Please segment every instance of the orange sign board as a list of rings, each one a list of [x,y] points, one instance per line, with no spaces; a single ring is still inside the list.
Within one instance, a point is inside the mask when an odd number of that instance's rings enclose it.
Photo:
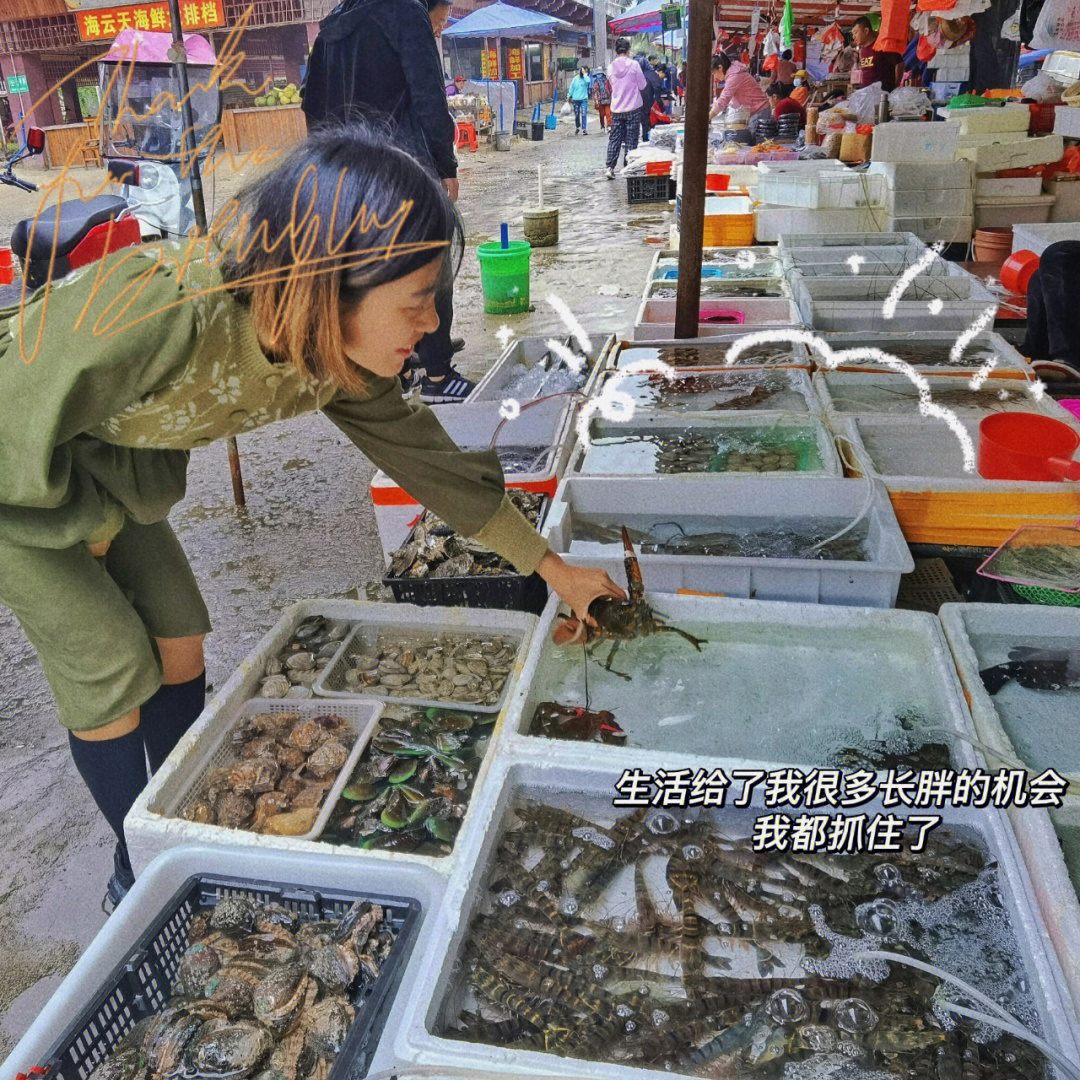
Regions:
[[[523,56],[521,48],[507,48],[507,78],[511,80],[521,80],[523,77]]]
[[[482,78],[496,80],[499,78],[499,72],[498,51],[496,48],[486,49],[481,51],[481,60]]]
[[[131,29],[158,32],[171,32],[172,28],[168,2],[155,2],[130,6],[82,10],[75,12],[76,19],[81,39],[85,41],[111,40],[123,30]],[[181,0],[180,11],[182,30],[189,32],[225,25],[224,0]]]

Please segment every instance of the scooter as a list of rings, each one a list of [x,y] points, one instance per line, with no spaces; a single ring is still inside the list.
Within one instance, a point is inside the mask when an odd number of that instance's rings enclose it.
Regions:
[[[138,220],[128,215],[128,203],[119,196],[101,195],[87,200],[66,200],[45,210],[34,218],[20,220],[12,230],[11,249],[21,262],[28,286],[33,289],[64,276],[72,270],[92,262],[113,251],[142,242]],[[24,145],[7,159],[5,168],[0,174],[0,183],[31,193],[38,191],[38,186],[15,175],[13,166],[27,158],[43,153],[45,138],[43,129],[27,128]]]

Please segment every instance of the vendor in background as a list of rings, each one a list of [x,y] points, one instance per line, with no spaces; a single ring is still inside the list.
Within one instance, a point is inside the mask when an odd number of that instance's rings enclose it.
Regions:
[[[875,46],[877,35],[869,19],[862,15],[853,24],[852,35],[858,54],[858,61],[851,73],[851,85],[856,91],[880,82],[883,91],[889,93],[897,87],[903,75],[903,57],[898,53],[876,51]]]
[[[796,113],[800,118],[800,127],[805,125],[805,108],[790,96],[785,94],[783,87],[778,84],[773,84],[767,88],[766,92],[772,106],[773,118],[778,122],[783,114]]]
[[[667,124],[672,122],[672,117],[665,109],[665,104],[662,98],[659,98],[654,101],[650,111],[650,128],[660,124]]]
[[[794,86],[793,79],[798,66],[792,61],[792,51],[790,49],[782,51],[771,71],[767,87],[778,86],[783,90],[786,96]]]
[[[710,120],[724,113],[727,108],[732,105],[746,110],[749,115],[748,124],[759,116],[766,117],[772,112],[768,98],[744,64],[734,61],[724,53],[720,53],[717,59],[723,76],[721,89],[710,110]]]
[[[793,88],[789,96],[793,100],[798,104],[805,108],[811,92],[810,79],[807,70],[801,69],[795,72],[793,80]]]
[[[457,269],[463,244],[460,222],[440,181],[388,138],[359,126],[331,126],[310,136],[281,163],[249,185],[226,207],[210,232],[218,248],[163,243],[115,252],[90,273],[77,271],[0,319],[0,602],[10,608],[36,651],[56,699],[76,768],[118,840],[106,897],[115,905],[134,882],[121,826],[147,779],[147,762],[155,773],[205,706],[204,638],[210,629],[209,613],[167,515],[183,497],[191,449],[319,410],[375,465],[456,530],[507,559],[522,574],[538,573],[581,619],[595,597],[624,595],[603,571],[567,566],[507,498],[496,452],[463,452],[450,440],[429,408],[404,401],[398,376],[420,338],[439,327],[435,298]],[[304,207],[303,259],[296,257],[296,207]]]

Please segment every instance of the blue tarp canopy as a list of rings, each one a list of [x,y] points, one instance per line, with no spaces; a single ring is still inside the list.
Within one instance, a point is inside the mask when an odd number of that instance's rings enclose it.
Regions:
[[[462,18],[443,31],[443,38],[473,38],[539,35],[551,34],[557,29],[575,29],[568,22],[530,10],[520,8],[501,2],[496,2],[477,10]]]

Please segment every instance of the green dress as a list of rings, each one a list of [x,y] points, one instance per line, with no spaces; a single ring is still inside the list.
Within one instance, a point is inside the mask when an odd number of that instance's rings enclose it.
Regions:
[[[104,725],[144,703],[161,684],[153,638],[205,634],[210,624],[189,567],[165,517],[183,496],[190,449],[319,409],[379,468],[453,527],[502,555],[524,573],[534,572],[548,546],[507,499],[496,453],[459,451],[426,407],[402,400],[398,379],[370,376],[360,397],[303,377],[293,366],[268,360],[258,343],[248,309],[224,288],[220,272],[204,260],[183,264],[180,245],[164,244],[122,250],[39,291],[23,306],[0,310],[0,601],[12,609],[38,653],[66,725],[79,731]],[[87,544],[112,540],[105,559],[91,557]]]

